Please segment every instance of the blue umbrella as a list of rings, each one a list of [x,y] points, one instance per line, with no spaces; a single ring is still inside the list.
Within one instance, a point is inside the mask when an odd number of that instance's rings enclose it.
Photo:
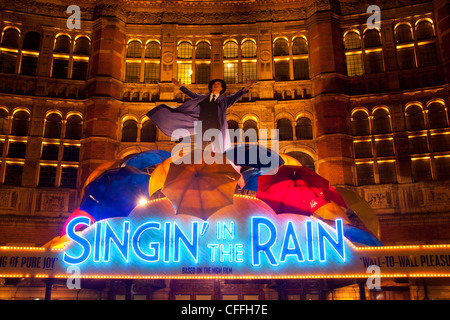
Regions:
[[[129,166],[133,166],[139,170],[143,170],[151,166],[162,163],[165,160],[171,157],[171,153],[167,151],[161,150],[150,150],[143,152],[130,156],[122,165],[122,167]]]
[[[96,221],[113,217],[126,217],[136,206],[141,198],[147,198],[150,175],[131,166],[127,166],[106,171],[96,179],[86,186],[83,198],[81,202],[80,209],[90,214]]]
[[[344,225],[344,236],[349,240],[352,242],[368,246],[383,246],[383,245],[376,237],[365,231],[358,228],[347,225]]]
[[[236,165],[239,166],[244,166],[254,168],[270,169],[284,164],[284,160],[275,152],[267,148],[260,145],[250,144],[237,144],[225,151],[226,157]]]

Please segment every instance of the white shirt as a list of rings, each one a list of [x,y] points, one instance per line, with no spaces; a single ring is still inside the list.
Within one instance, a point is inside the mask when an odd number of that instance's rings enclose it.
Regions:
[[[212,94],[211,92],[210,97],[210,103],[213,99],[214,96],[216,100],[217,102],[217,100],[220,95],[221,94]]]

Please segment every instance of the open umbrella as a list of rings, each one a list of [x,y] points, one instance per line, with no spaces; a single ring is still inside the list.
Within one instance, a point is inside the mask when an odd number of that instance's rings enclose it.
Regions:
[[[171,153],[167,151],[163,150],[150,150],[135,154],[131,156],[121,165],[122,167],[127,166],[133,166],[139,170],[143,170],[147,168],[161,163],[165,160],[171,157]]]
[[[162,191],[172,203],[174,206],[176,214],[186,214],[198,217],[205,220],[215,212],[221,208],[233,203],[233,196],[240,175],[230,164],[179,164],[171,163]]]
[[[84,195],[84,191],[87,185],[93,181],[97,178],[104,172],[108,170],[120,167],[123,161],[123,159],[115,159],[117,160],[113,160],[105,162],[98,166],[89,176],[84,183],[82,189],[81,197],[85,196]]]
[[[265,170],[269,170],[284,164],[284,160],[280,156],[280,155],[272,150],[265,147],[261,145],[249,144],[238,144],[233,146],[225,151],[226,157],[237,166],[245,167],[260,168]]]
[[[148,198],[148,190],[150,175],[130,166],[107,170],[87,186],[79,208],[91,215],[96,221],[112,217],[126,217],[136,206],[141,198]]]
[[[288,155],[283,153],[279,153],[279,155],[282,159],[285,165],[293,165],[302,166],[302,164],[296,159],[291,156]]]
[[[277,214],[286,213],[294,213],[306,215],[311,215],[319,208],[324,205],[333,201],[340,205],[343,204],[343,200],[337,195],[329,185],[328,181],[308,168],[300,166],[292,166],[282,165],[275,175],[261,175],[258,179],[258,188],[256,197],[266,202]]]
[[[365,226],[371,232],[380,240],[380,226],[379,221],[375,213],[368,203],[353,191],[340,187],[335,187],[336,192],[339,193],[347,205],[348,209],[352,210]]]

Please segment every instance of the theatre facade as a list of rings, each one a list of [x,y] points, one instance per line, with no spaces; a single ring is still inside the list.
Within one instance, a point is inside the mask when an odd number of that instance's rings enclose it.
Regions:
[[[449,122],[450,36],[450,8],[447,1],[373,1],[380,11],[366,13],[369,5],[358,1],[275,0],[173,1],[79,1],[68,11],[69,3],[53,0],[3,1],[1,5],[0,76],[0,299],[215,299],[373,299],[450,299],[450,129]],[[237,188],[233,204],[207,219],[182,219],[173,214],[168,198],[155,196],[133,210],[127,219],[94,221],[85,216],[69,219],[79,209],[87,182],[99,166],[151,150],[171,152],[176,145],[145,114],[161,102],[176,107],[188,99],[170,81],[174,77],[195,93],[208,93],[208,81],[221,77],[227,84],[227,95],[237,92],[248,80],[257,79],[247,95],[226,111],[229,129],[279,130],[278,152],[289,156],[327,180],[332,187],[349,189],[371,206],[379,223],[381,247],[359,246],[346,238],[339,218],[331,226],[314,217],[274,215],[254,193]],[[72,246],[51,247],[48,243],[64,234],[73,240]],[[379,266],[383,275],[368,286],[368,266]],[[145,250],[138,240],[154,233]],[[79,225],[89,226],[84,234],[75,232]],[[356,223],[352,226],[368,231],[366,225]],[[81,274],[80,284],[72,275]],[[372,24],[379,17],[379,25]]]

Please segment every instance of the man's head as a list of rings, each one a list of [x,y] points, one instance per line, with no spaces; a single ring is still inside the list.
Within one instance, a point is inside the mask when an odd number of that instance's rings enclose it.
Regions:
[[[226,90],[226,83],[221,79],[213,79],[215,80],[211,80],[208,87],[210,92],[215,94],[218,93],[223,94]]]

